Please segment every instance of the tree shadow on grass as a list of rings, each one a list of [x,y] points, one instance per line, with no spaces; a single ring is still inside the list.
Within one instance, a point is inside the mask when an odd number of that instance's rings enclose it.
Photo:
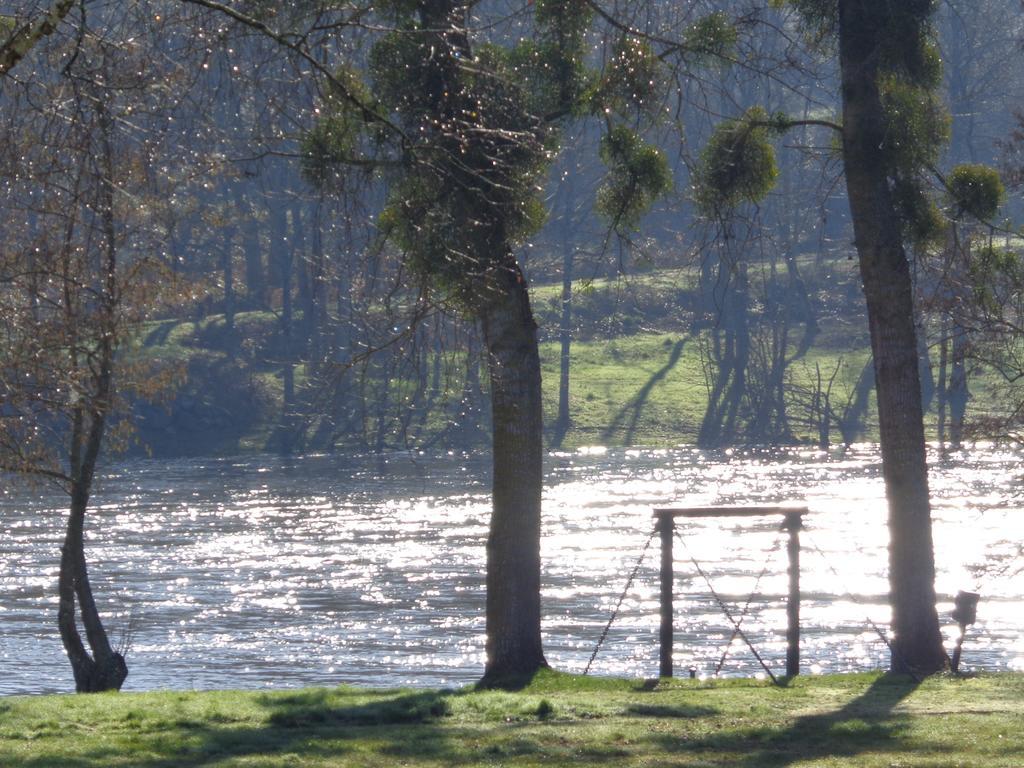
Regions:
[[[140,719],[136,730],[131,727],[108,733],[101,746],[68,755],[37,752],[28,758],[11,760],[0,752],[0,762],[7,768],[95,768],[112,765],[130,765],[134,768],[199,768],[237,759],[263,757],[266,765],[299,765],[331,758],[336,760],[351,756],[351,765],[359,765],[358,752],[366,747],[362,739],[371,739],[378,753],[408,745],[412,755],[457,763],[459,729],[441,728],[438,723],[450,712],[449,700],[464,693],[460,691],[407,692],[367,699],[371,692],[314,690],[285,695],[265,695],[256,701],[267,710],[266,720],[257,725],[236,720],[225,712],[163,719],[156,723]],[[345,704],[345,695],[360,696],[360,703]]]
[[[675,342],[670,353],[668,361],[660,369],[656,371],[637,393],[625,404],[619,410],[604,431],[603,440],[607,443],[621,429],[624,422],[629,418],[629,423],[625,430],[624,445],[631,445],[643,409],[654,387],[665,378],[670,371],[675,367],[681,357],[685,345],[686,339],[682,338]]]
[[[161,322],[158,326],[148,333],[143,342],[145,347],[161,346],[167,343],[171,333],[178,323],[177,319]]]
[[[908,721],[908,717],[893,713],[895,707],[917,689],[919,682],[905,676],[883,675],[875,680],[860,696],[834,712],[804,716],[797,719],[788,727],[781,729],[744,726],[743,730],[725,730],[703,739],[681,741],[671,736],[659,737],[660,745],[669,752],[726,752],[741,755],[731,764],[740,768],[783,768],[799,761],[855,756],[897,741]]]

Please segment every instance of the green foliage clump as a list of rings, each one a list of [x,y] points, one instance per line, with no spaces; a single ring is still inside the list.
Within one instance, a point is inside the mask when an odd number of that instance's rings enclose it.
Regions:
[[[593,88],[593,72],[585,66],[584,54],[571,55],[556,43],[540,40],[524,40],[508,53],[508,65],[519,81],[529,110],[539,116],[551,115],[562,112],[577,115],[583,110],[584,94]]]
[[[403,149],[410,162],[393,186],[380,221],[383,231],[405,250],[414,268],[467,304],[487,300],[487,288],[498,267],[510,263],[511,248],[542,225],[545,211],[536,196],[537,181],[548,164],[554,131],[544,125],[532,109],[537,105],[533,84],[522,79],[522,59],[497,45],[480,45],[472,55],[456,40],[425,32],[417,35],[394,34],[378,43],[371,53],[371,70],[378,96],[404,127],[412,143]]]
[[[943,239],[947,223],[944,215],[916,178],[898,176],[893,180],[892,191],[895,205],[905,226],[905,234],[908,240],[920,249],[939,245]]]
[[[361,109],[354,104],[352,98],[367,106],[373,106],[373,99],[368,88],[354,69],[345,67],[335,73],[335,79],[347,91],[347,95],[340,92],[337,86],[330,91],[319,109],[319,115],[315,123],[301,138],[302,170],[308,181],[319,188],[325,185],[332,168],[356,161],[359,154],[360,143],[366,134],[368,126]]]
[[[374,7],[375,11],[386,18],[399,21],[405,20],[412,16],[416,13],[418,5],[418,0],[377,0]]]
[[[942,78],[942,65],[938,48],[934,43],[930,20],[936,5],[936,0],[902,0],[898,2],[877,3],[877,15],[869,22],[874,28],[864,32],[879,39],[877,81],[885,119],[885,131],[881,146],[885,170],[891,181],[896,205],[904,222],[908,239],[919,246],[932,245],[941,235],[944,225],[941,213],[925,191],[921,172],[935,164],[950,135],[950,118],[936,92]],[[796,10],[804,24],[822,37],[831,37],[838,29],[838,4],[833,0],[771,0],[775,8],[789,4]]]
[[[812,38],[819,42],[830,36],[838,26],[838,3],[834,0],[770,0],[770,5],[775,8],[781,8],[787,5],[793,7],[796,11],[805,30]]]
[[[733,52],[737,39],[737,30],[726,13],[717,11],[709,14],[697,20],[684,34],[684,45],[688,53],[694,54],[701,58],[719,59],[729,57]]]
[[[925,189],[921,172],[936,163],[950,135],[950,118],[938,95],[931,85],[919,85],[905,75],[887,73],[879,76],[879,88],[885,119],[885,131],[882,147],[882,160],[892,181],[894,200],[904,224],[907,239],[920,249],[939,244],[945,227],[943,215]]]
[[[657,148],[644,142],[635,132],[624,126],[616,126],[602,140],[600,151],[601,157],[610,170],[608,176],[598,192],[597,207],[600,213],[610,219],[617,228],[635,229],[641,215],[648,209],[655,199],[671,187],[672,179],[671,172],[664,154]]]
[[[593,11],[588,0],[535,0],[534,7],[537,24],[561,43],[580,40],[591,22],[593,15]]]
[[[924,166],[930,166],[936,162],[950,135],[950,118],[939,97],[933,90],[910,83],[892,75],[881,78],[880,92],[886,119],[886,130],[883,148],[885,162],[890,172],[906,174],[916,173]]]
[[[586,65],[585,33],[593,16],[593,12],[586,0],[538,0],[534,5],[536,33],[531,39],[523,39],[507,53],[510,67],[519,79],[530,110],[540,116],[581,114],[587,99],[585,94],[593,90],[594,73]]]
[[[431,56],[430,46],[424,36],[397,31],[384,37],[373,45],[369,58],[369,70],[376,97],[384,106],[396,112],[424,111],[429,105],[427,100],[434,89],[430,81],[431,69],[423,65]]]
[[[662,64],[649,43],[631,36],[624,36],[616,44],[597,98],[601,107],[623,113],[630,109],[651,109],[658,100],[663,79]]]
[[[897,76],[903,80],[923,88],[936,88],[941,83],[942,73],[941,54],[931,38],[930,18],[934,10],[935,3],[931,0],[903,0],[898,3],[887,3],[885,17],[878,20],[884,32],[880,37],[881,45],[879,70]]]
[[[946,183],[949,196],[951,200],[953,218],[958,219],[966,213],[982,221],[993,219],[1005,197],[1005,189],[998,172],[994,169],[980,164],[963,164],[955,167],[948,176]]]
[[[705,214],[713,214],[746,201],[759,201],[770,191],[778,174],[774,148],[769,141],[771,134],[785,128],[787,122],[778,116],[770,117],[763,108],[753,107],[738,119],[725,121],[719,125],[703,150],[695,177],[695,195],[698,206]]]
[[[1000,248],[993,245],[987,245],[975,250],[969,263],[968,276],[975,303],[984,311],[998,315],[1002,308],[1001,294],[1005,293],[1007,289],[1012,292],[1019,292],[1024,283],[1024,265],[1018,252],[1008,248]]]

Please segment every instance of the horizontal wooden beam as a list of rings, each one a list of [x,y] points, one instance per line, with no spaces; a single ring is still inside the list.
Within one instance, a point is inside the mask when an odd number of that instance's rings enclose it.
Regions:
[[[745,517],[775,515],[794,516],[801,516],[809,512],[808,507],[784,506],[711,506],[707,507],[675,508],[654,508],[654,516],[661,518],[668,517],[672,518],[681,517],[687,518],[708,517]]]

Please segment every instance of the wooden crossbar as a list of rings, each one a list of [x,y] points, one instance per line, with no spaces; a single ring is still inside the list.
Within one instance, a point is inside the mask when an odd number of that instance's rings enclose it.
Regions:
[[[722,507],[659,508],[654,509],[655,517],[687,518],[710,517],[746,517],[750,516],[791,515],[801,516],[808,513],[808,507],[788,506],[726,506]]]

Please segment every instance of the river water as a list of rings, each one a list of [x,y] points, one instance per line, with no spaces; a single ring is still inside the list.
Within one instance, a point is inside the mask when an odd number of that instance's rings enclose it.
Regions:
[[[258,457],[124,462],[111,467],[98,482],[86,538],[93,585],[113,638],[129,644],[127,690],[245,688],[340,684],[438,686],[472,682],[483,670],[484,548],[488,515],[488,460],[479,456]],[[887,630],[885,505],[876,448],[859,445],[842,453],[810,450],[736,451],[589,449],[547,456],[543,533],[543,633],[548,661],[559,670],[582,671],[653,529],[652,507],[796,502],[811,507],[802,539],[802,654],[805,673],[884,668],[889,654],[878,632]],[[981,590],[980,618],[966,639],[963,667],[990,670],[1024,670],[1024,573],[1020,454],[988,446],[932,464],[939,613],[952,644],[951,599],[958,589]],[[762,656],[779,673],[785,666],[786,549],[774,518],[680,520],[676,556],[676,666],[714,675],[733,631],[691,556],[737,617],[751,598],[742,625]],[[65,691],[74,687],[56,630],[56,588],[64,499],[43,489],[8,489],[0,497],[0,695]],[[658,673],[658,546],[652,543],[592,669],[592,674],[644,677]],[[761,668],[738,637],[721,665],[721,675],[761,675]]]

